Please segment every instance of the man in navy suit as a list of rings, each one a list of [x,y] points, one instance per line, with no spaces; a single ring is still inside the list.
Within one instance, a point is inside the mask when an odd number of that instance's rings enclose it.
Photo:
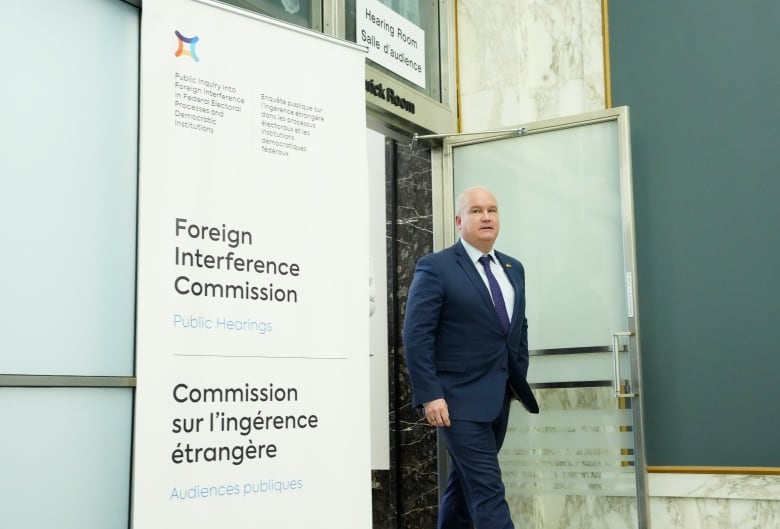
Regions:
[[[418,261],[408,296],[403,336],[405,352],[414,395],[414,405],[423,409],[428,424],[439,427],[450,456],[450,472],[439,510],[438,529],[513,529],[498,461],[498,453],[507,431],[510,397],[514,393],[532,413],[538,413],[538,406],[525,380],[528,365],[527,321],[525,316],[524,271],[520,261],[492,249],[500,231],[498,207],[494,194],[482,187],[473,187],[464,191],[457,200],[455,221],[461,238],[454,246],[425,256]]]

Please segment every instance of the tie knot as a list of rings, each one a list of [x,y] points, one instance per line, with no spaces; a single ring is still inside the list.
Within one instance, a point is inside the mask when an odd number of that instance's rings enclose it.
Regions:
[[[485,265],[489,264],[492,260],[492,256],[488,254],[486,254],[477,259],[484,265]]]

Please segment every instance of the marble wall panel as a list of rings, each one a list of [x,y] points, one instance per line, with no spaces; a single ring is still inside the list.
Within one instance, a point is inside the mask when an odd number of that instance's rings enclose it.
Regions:
[[[780,528],[780,475],[700,474],[674,474],[660,473],[648,475],[651,523],[652,529],[707,529],[711,527],[722,529],[749,529]]]
[[[718,499],[702,498],[650,498],[650,516],[652,529],[772,529],[780,527],[780,501],[764,500]]]
[[[435,429],[428,427],[411,405],[412,395],[404,360],[401,339],[402,325],[407,294],[417,260],[433,249],[433,229],[430,149],[410,149],[408,145],[388,139],[386,143],[387,230],[388,280],[388,316],[390,394],[391,470],[373,472],[373,529],[435,527],[438,500],[437,475],[437,443]]]
[[[401,527],[413,528],[424,527],[435,527],[438,500],[437,479],[436,432],[422,421],[417,411],[411,408],[412,393],[403,357],[403,347],[399,338],[394,351],[397,356],[397,430],[399,442],[399,464],[400,468],[399,485]],[[430,149],[411,150],[408,145],[395,143],[396,167],[396,227],[395,250],[397,257],[394,270],[398,312],[398,326],[394,334],[400,337],[407,295],[417,260],[425,254],[433,250],[432,182]]]
[[[605,109],[605,96],[601,0],[498,0],[488,3],[477,0],[459,0],[458,5],[458,30],[460,111],[463,131],[487,130],[596,110]]]

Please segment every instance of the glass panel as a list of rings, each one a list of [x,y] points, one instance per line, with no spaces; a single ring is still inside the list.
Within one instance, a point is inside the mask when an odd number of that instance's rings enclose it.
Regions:
[[[0,195],[0,240],[4,243],[0,293],[0,373],[132,376],[133,366],[137,149],[139,9],[119,0],[40,0],[28,3],[20,0],[0,3],[0,49],[6,50],[3,56],[4,83],[0,83],[0,99],[3,103],[0,168],[3,185]]]
[[[557,382],[563,383],[574,382],[612,382],[614,375],[614,367],[613,356],[611,352],[605,353],[583,353],[571,355],[552,355],[532,356],[529,364],[528,380],[530,384]]]
[[[314,2],[311,0],[218,0],[218,1],[248,10],[266,15],[270,17],[296,25],[312,29],[321,30],[314,22],[320,18],[315,16],[315,11],[321,11],[321,2]]]
[[[530,358],[529,379],[535,386],[542,413],[532,416],[513,404],[507,437],[500,456],[510,509],[518,526],[570,529],[598,526],[613,529],[635,529],[638,522],[634,412],[631,399],[615,397],[613,347],[620,352],[621,390],[626,392],[631,375],[627,336],[613,334],[628,331],[630,323],[626,292],[623,228],[617,119],[494,141],[453,147],[454,196],[471,185],[484,185],[496,192],[501,214],[501,234],[495,248],[517,257],[525,265],[529,348],[539,353]]]
[[[633,435],[631,410],[624,407],[625,402],[616,400],[612,387],[535,390],[543,412],[538,415],[531,415],[515,409],[500,458],[509,501],[517,527],[554,527],[567,528],[600,526],[615,529],[630,529],[636,527],[636,519]]]
[[[0,421],[4,434],[0,436],[0,506],[0,526],[11,528],[103,529],[124,529],[128,528],[132,410],[132,388],[0,388]]]
[[[456,194],[469,185],[484,185],[492,189],[498,198],[501,215],[501,233],[496,245],[498,249],[516,257],[523,263],[528,281],[526,291],[528,302],[529,348],[533,350],[597,346],[611,346],[611,333],[628,329],[624,278],[623,246],[617,149],[617,123],[611,121],[592,125],[461,147],[453,149]]]
[[[425,89],[406,80],[380,65],[373,63],[376,68],[386,73],[408,87],[426,95],[435,101],[442,102],[441,77],[441,62],[439,20],[439,3],[435,0],[378,0],[376,1],[388,7],[408,21],[422,29],[425,34],[425,70],[426,74]],[[345,39],[352,42],[357,42],[356,21],[357,16],[365,16],[365,13],[356,13],[356,0],[345,0],[346,18],[346,32]]]

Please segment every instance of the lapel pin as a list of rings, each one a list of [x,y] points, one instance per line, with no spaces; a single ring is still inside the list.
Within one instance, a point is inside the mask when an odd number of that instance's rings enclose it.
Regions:
[[[511,268],[511,263],[506,263],[505,266],[507,268]]]

